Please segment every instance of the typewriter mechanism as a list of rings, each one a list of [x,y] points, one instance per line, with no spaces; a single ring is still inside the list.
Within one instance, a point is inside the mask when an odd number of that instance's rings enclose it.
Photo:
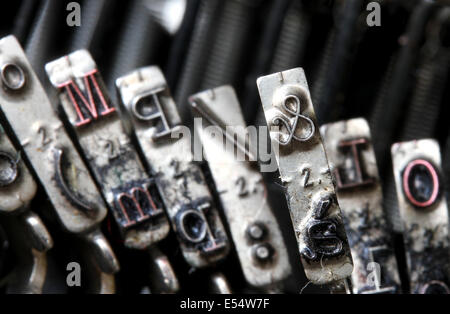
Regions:
[[[435,0],[131,0],[22,0],[3,3],[0,22],[0,294],[331,294],[450,294],[450,2]]]

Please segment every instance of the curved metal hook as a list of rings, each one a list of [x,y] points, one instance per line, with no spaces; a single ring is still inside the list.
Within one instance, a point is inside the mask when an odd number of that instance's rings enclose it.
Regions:
[[[84,202],[77,194],[70,190],[65,180],[62,169],[62,165],[63,151],[62,149],[54,149],[55,165],[55,172],[57,181],[61,186],[63,192],[70,202],[80,209],[86,213],[91,215],[94,214],[94,207],[90,204]]]

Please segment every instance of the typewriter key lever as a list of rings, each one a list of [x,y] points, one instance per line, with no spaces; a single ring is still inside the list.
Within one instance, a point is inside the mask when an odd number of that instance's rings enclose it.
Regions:
[[[202,172],[198,165],[194,163],[191,148],[190,136],[181,133],[181,122],[177,109],[168,89],[165,79],[158,67],[145,67],[132,72],[118,79],[116,85],[124,108],[136,134],[145,156],[145,160],[151,168],[156,173],[162,197],[167,209],[168,215],[176,232],[186,261],[192,266],[198,268],[210,265],[224,258],[227,254],[229,249],[227,237]]]
[[[323,125],[320,129],[329,162],[336,184],[337,197],[344,217],[345,224],[354,264],[354,269],[351,277],[353,293],[360,294],[400,293],[400,281],[397,264],[391,241],[390,235],[382,205],[382,191],[375,156],[371,142],[371,136],[367,121],[360,118]]]
[[[338,202],[336,196],[328,163],[320,133],[316,127],[317,123],[308,87],[303,69],[298,68],[258,78],[257,84],[277,161],[282,183],[286,189],[286,195],[304,269],[307,277],[313,284],[328,284],[332,285],[345,279],[351,275],[353,267],[351,255]]]
[[[416,294],[449,294],[450,272],[448,209],[443,190],[443,181],[441,167],[441,160],[439,144],[435,140],[429,139],[424,139],[394,144],[391,149],[399,210],[404,227],[404,238],[410,284],[410,292]]]
[[[47,264],[46,253],[53,245],[53,241],[46,227],[38,215],[30,210],[30,202],[35,196],[37,190],[37,186],[28,169],[1,126],[0,127],[0,218],[4,223],[8,235],[8,239],[18,261],[8,284],[7,293],[41,293],[46,278],[47,270]]]
[[[228,223],[242,269],[247,282],[253,286],[272,290],[290,275],[291,271],[286,248],[279,226],[268,203],[266,190],[261,173],[246,159],[257,156],[250,153],[252,141],[245,142],[249,134],[240,107],[237,97],[232,87],[228,86],[223,86],[196,94],[190,97],[190,102],[194,112],[203,119],[200,123],[194,122],[196,130],[200,136],[211,174]],[[223,145],[224,139],[236,141],[235,145]],[[245,149],[236,156],[235,151],[240,148]],[[204,117],[204,112],[208,112],[208,119]],[[212,132],[211,126],[218,127]]]
[[[123,235],[125,246],[132,248],[143,249],[164,238],[170,229],[163,212],[159,194],[156,188],[154,180],[148,176],[139,160],[135,149],[125,131],[116,108],[110,101],[102,79],[94,61],[88,52],[84,50],[79,50],[46,64],[46,70],[52,85],[58,89],[60,102],[58,106],[64,114],[64,120],[65,126],[75,133],[74,142],[78,142],[97,181]]]
[[[201,169],[195,162],[191,150],[191,139],[189,134],[183,133],[186,129],[181,126],[181,119],[160,68],[153,66],[138,69],[116,80],[116,85],[123,112],[132,127],[129,132],[134,132],[143,151],[144,163],[156,173],[157,183],[161,191],[161,197],[180,244],[183,255],[188,264],[195,268],[211,267],[216,263],[225,259],[229,250],[229,242],[223,225]]]
[[[160,192],[155,179],[145,168],[139,158],[137,150],[133,144],[131,136],[126,130],[126,124],[121,120],[117,107],[111,102],[94,60],[86,50],[79,50],[46,64],[46,70],[52,85],[58,89],[60,101],[58,106],[64,114],[64,125],[74,133],[73,141],[78,143],[99,186],[117,223],[126,247],[134,249],[148,249],[168,235],[170,227],[166,218]],[[171,281],[178,281],[174,276]]]
[[[151,291],[154,293],[174,293],[178,292],[180,288],[178,280],[174,270],[167,256],[161,252],[156,245],[149,250],[150,254],[150,276],[151,280],[150,283]]]
[[[106,217],[106,209],[104,203],[81,158],[61,123],[19,43],[12,35],[0,40],[0,61],[2,72],[3,89],[0,94],[0,102],[1,110],[5,119],[5,129],[10,132],[10,137],[21,149],[21,157],[27,160],[38,180],[42,184],[60,222],[64,229],[85,241],[92,239],[90,234],[98,232],[99,223]],[[96,254],[95,260],[105,273],[111,274],[118,271],[119,265],[109,244],[105,241],[101,247],[98,246],[99,242],[90,242],[100,254]],[[12,177],[3,179],[1,184],[6,184]]]

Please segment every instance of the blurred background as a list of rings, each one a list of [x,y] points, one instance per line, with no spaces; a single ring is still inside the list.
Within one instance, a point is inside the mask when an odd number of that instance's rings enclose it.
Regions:
[[[393,0],[376,1],[381,5],[381,26],[368,27],[366,20],[368,0],[137,0],[130,1],[108,0],[81,0],[81,26],[69,27],[66,22],[68,0],[23,0],[3,2],[0,12],[0,36],[14,34],[23,46],[35,70],[52,97],[51,89],[44,72],[45,63],[79,48],[88,49],[96,60],[113,99],[117,98],[113,80],[140,66],[159,65],[164,72],[185,124],[192,123],[187,97],[195,92],[229,83],[236,89],[247,124],[265,125],[256,84],[256,77],[300,66],[305,69],[319,123],[324,123],[362,116],[369,121],[384,193],[384,205],[395,240],[395,246],[405,292],[408,288],[403,255],[402,229],[396,206],[395,186],[391,168],[390,147],[393,142],[423,138],[436,138],[441,144],[444,172],[450,178],[450,89],[449,72],[450,50],[450,8],[445,1]],[[286,282],[287,292],[296,293],[306,284],[283,192],[277,180],[278,173],[265,174],[271,202],[283,231],[294,270],[293,276]],[[77,287],[67,291],[65,284],[65,262],[73,259],[70,248],[74,240],[62,233],[52,217],[42,213],[55,240],[55,247],[49,253],[49,279],[43,292],[82,292]],[[145,290],[146,257],[138,252],[128,251],[116,246],[122,269],[117,276],[118,293],[139,293]],[[190,269],[184,262],[175,239],[169,237],[161,246],[176,268],[183,291],[203,293],[207,288],[202,284],[203,276]],[[220,266],[236,292],[247,292],[235,254]],[[310,285],[303,292],[329,293],[327,289]],[[5,274],[14,261],[5,261],[1,271]],[[36,212],[46,200],[36,200]]]

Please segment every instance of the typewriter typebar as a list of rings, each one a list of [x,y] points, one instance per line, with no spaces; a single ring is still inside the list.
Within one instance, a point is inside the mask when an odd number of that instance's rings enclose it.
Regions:
[[[79,144],[112,212],[123,237],[125,246],[130,248],[144,249],[166,237],[169,231],[169,225],[164,213],[160,195],[154,180],[145,170],[119,116],[117,109],[111,102],[95,63],[90,54],[85,50],[79,50],[46,64],[46,71],[53,86],[59,90],[60,102],[58,106],[64,114],[65,125],[73,131]]]
[[[150,261],[149,265],[150,271],[150,276],[152,279],[150,283],[152,293],[175,293],[179,291],[180,287],[179,281],[171,264],[167,256],[160,251],[157,246],[153,246],[150,252],[149,257]]]
[[[216,272],[212,274],[211,275],[211,281],[209,287],[211,293],[218,294],[231,294],[232,290],[227,279],[223,274],[224,273]]]
[[[351,255],[339,206],[337,200],[327,159],[320,134],[318,129],[310,94],[303,69],[298,68],[258,78],[257,84],[272,142],[272,148],[275,152],[282,183],[286,189],[286,196],[304,268],[306,275],[311,282],[317,284],[334,284],[350,276],[353,268]]]
[[[0,222],[3,226],[8,237],[8,243],[10,247],[10,256],[14,261],[14,267],[4,280],[5,292],[9,294],[42,294],[44,286],[48,279],[47,252],[53,245],[52,239],[44,224],[42,222],[39,216],[29,209],[26,213],[15,215],[0,215]]]
[[[330,167],[336,183],[336,190],[339,204],[343,214],[345,226],[354,264],[354,269],[351,277],[354,294],[400,293],[400,280],[395,256],[382,204],[382,191],[374,152],[371,142],[371,136],[369,126],[366,120],[362,118],[354,119],[327,124],[320,128]]]
[[[229,243],[226,233],[200,167],[194,162],[190,144],[190,135],[182,132],[181,121],[175,104],[161,70],[157,67],[143,67],[117,79],[116,84],[122,102],[122,106],[132,124],[148,164],[156,174],[158,184],[161,190],[161,195],[173,227],[176,232],[184,257],[191,266],[198,268],[210,265],[222,259],[229,253]]]
[[[232,86],[224,86],[202,92],[190,97],[191,106],[196,114],[202,118],[201,123],[196,124],[197,131],[201,139],[210,170],[228,223],[244,275],[248,283],[256,287],[265,287],[270,288],[285,279],[291,272],[287,251],[280,229],[267,200],[267,193],[261,173],[257,170],[257,164],[243,159],[239,160],[235,153],[236,147],[232,145],[224,146],[224,136],[218,135],[223,132],[229,132],[228,138],[236,138],[245,148],[245,140],[248,134],[237,97]],[[208,132],[208,126],[217,128],[213,131]],[[201,115],[207,113],[207,119]],[[214,122],[207,120],[212,118]],[[243,158],[246,154],[241,154]]]
[[[7,287],[8,293],[42,293],[42,289],[45,282],[47,271],[47,264],[46,253],[53,245],[53,241],[46,227],[38,215],[31,211],[29,203],[34,197],[37,190],[37,186],[33,178],[2,127],[0,127],[0,218],[5,224],[5,228],[8,232],[8,239],[17,259],[17,263]]]
[[[397,196],[400,215],[404,225],[404,238],[411,293],[418,294],[448,294],[450,278],[448,226],[448,209],[443,188],[443,181],[441,169],[441,160],[439,144],[433,139],[422,139],[413,141],[397,143],[392,146],[393,169],[395,177]]]
[[[89,243],[92,249],[92,254],[96,256],[96,261],[103,272],[111,274],[117,272],[119,268],[115,255],[104,236],[98,230],[98,225],[106,217],[106,209],[103,201],[82,160],[50,103],[36,75],[33,71],[20,45],[12,35],[0,40],[0,51],[1,72],[4,88],[0,94],[0,102],[1,110],[5,118],[5,128],[11,130],[16,141],[20,144],[24,157],[32,167],[34,172],[45,190],[60,221],[65,230],[78,236]]]

